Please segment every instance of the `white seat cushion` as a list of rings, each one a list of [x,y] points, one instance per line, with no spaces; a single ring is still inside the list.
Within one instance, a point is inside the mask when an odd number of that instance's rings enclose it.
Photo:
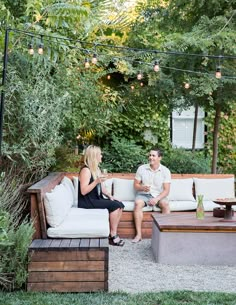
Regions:
[[[195,201],[195,199],[192,192],[193,186],[193,180],[192,178],[189,178],[185,179],[172,179],[171,182],[170,188],[170,192],[168,196],[169,200],[178,201]]]
[[[234,190],[234,179],[233,177],[231,178],[208,179],[194,178],[195,187],[196,199],[198,195],[203,195],[203,200],[206,201],[213,201],[218,198],[233,198],[235,197]]]
[[[113,194],[114,198],[121,201],[125,200],[126,201],[134,201],[136,192],[134,188],[134,180],[124,179],[117,178],[113,178]]]
[[[125,205],[124,210],[125,211],[133,211],[134,209],[135,204],[134,201],[126,201],[126,200],[124,201],[123,199],[122,203]],[[145,207],[141,210],[146,211],[151,211],[154,209],[150,206],[146,206],[148,207]]]
[[[73,197],[70,190],[65,186],[65,185],[61,184],[55,187],[50,193],[46,193],[45,196],[44,204],[46,213],[46,217],[48,224],[52,227],[56,227],[60,225],[69,212],[70,209],[73,203]]]
[[[197,204],[197,202],[195,201],[183,201],[177,200],[179,201],[169,201],[170,211],[189,211],[196,210]],[[156,211],[160,211],[160,208],[159,208],[155,206],[153,210]]]
[[[109,233],[109,214],[107,209],[86,209],[76,208],[72,207],[63,222],[58,226],[54,228],[52,227],[48,228],[47,233],[48,237],[55,238],[91,238],[108,237]]]

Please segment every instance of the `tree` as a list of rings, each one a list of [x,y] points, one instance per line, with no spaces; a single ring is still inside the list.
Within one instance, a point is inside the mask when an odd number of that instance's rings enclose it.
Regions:
[[[174,89],[168,96],[165,102],[169,105],[169,109],[177,107],[186,108],[192,105],[197,105],[201,106],[206,110],[215,109],[215,121],[213,144],[212,172],[216,172],[216,167],[218,140],[218,133],[220,121],[220,113],[223,111],[227,112],[230,103],[235,102],[235,57],[226,55],[235,55],[236,50],[231,47],[234,45],[235,21],[235,1],[197,1],[185,2],[178,0],[172,1],[155,1],[148,2],[147,6],[142,13],[144,19],[138,22],[133,29],[133,33],[130,33],[130,41],[139,47],[152,48],[165,52],[163,53],[157,53],[162,67],[162,72],[175,84]],[[182,83],[187,80],[191,84],[191,88],[187,93],[182,90]],[[220,80],[215,78],[215,69],[220,66],[223,76]],[[225,58],[221,60],[220,54]],[[163,88],[158,86],[159,90],[163,90]],[[210,55],[220,55],[214,57]],[[190,52],[190,56],[186,55]]]

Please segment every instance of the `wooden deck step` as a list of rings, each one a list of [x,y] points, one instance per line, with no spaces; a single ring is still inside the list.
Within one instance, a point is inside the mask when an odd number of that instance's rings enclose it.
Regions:
[[[108,239],[104,238],[100,238],[84,239],[37,239],[33,241],[29,248],[29,257],[27,291],[60,292],[85,292],[108,291],[108,264],[109,250]]]

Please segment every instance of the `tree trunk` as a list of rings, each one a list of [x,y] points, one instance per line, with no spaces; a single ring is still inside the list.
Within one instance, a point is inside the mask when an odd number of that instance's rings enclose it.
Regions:
[[[196,142],[197,126],[198,112],[198,103],[195,103],[195,110],[194,121],[193,132],[192,147],[192,152],[196,151],[195,150]]]
[[[213,149],[212,166],[212,173],[216,173],[217,167],[218,149],[218,136],[220,121],[221,105],[218,103],[217,102],[215,109],[216,110],[215,115],[214,122],[213,139]]]

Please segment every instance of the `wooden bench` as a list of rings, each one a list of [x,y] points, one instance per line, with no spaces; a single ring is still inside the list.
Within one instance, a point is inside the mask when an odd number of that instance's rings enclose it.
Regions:
[[[45,193],[51,191],[62,179],[65,175],[71,178],[73,176],[78,176],[78,173],[53,173],[43,179],[29,188],[28,191],[31,197],[31,218],[34,220],[35,232],[34,238],[41,239],[47,239],[47,224],[45,215],[44,202],[43,204]],[[129,211],[124,211],[118,228],[118,233],[121,237],[128,238],[133,238],[135,234],[135,229],[133,213]],[[172,174],[172,179],[180,179],[196,177],[197,178],[211,179],[230,178],[235,176],[232,174]],[[151,238],[152,232],[152,216],[153,212],[144,212],[144,218],[142,228],[142,234],[143,238]],[[135,173],[112,173],[114,174],[109,174],[109,178],[134,179]],[[194,188],[193,193],[194,195]]]
[[[35,239],[32,243],[29,249],[29,257],[27,290],[32,291],[59,292],[87,292],[108,291],[108,257],[109,253],[108,240],[103,238],[95,238],[93,239]]]
[[[30,194],[31,208],[31,218],[33,221],[35,230],[34,239],[28,250],[29,259],[28,272],[27,291],[34,291],[75,292],[108,291],[108,275],[109,247],[107,238],[57,239],[48,239],[47,234],[47,225],[44,204],[44,197],[46,193],[51,191],[62,179],[66,175],[69,177],[79,175],[77,174],[53,173],[28,188],[28,193]]]

